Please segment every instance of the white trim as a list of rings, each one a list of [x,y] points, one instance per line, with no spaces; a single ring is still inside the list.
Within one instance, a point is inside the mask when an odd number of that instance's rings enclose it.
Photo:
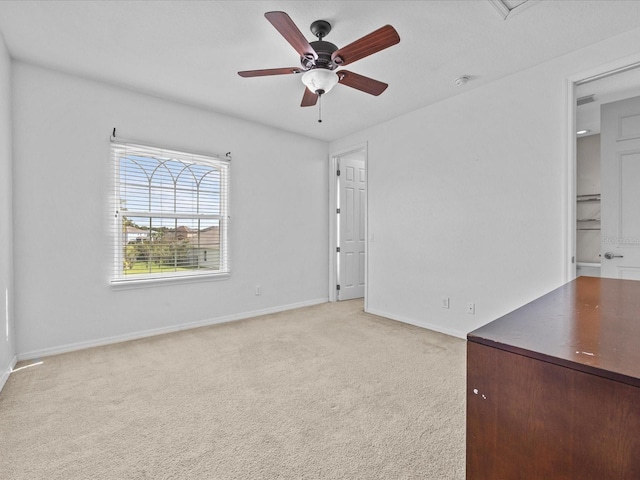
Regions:
[[[1,392],[15,366],[17,362],[17,356],[14,356],[8,366],[5,370],[1,372],[0,377],[0,392]]]
[[[368,144],[366,141],[363,145],[364,150],[365,172],[365,220],[365,277],[364,310],[366,311],[368,308],[369,268],[369,229],[368,215],[369,211],[369,203],[368,199],[369,191],[369,173],[368,150]]]
[[[563,258],[564,266],[564,276],[565,283],[576,278],[576,263],[572,263],[576,250],[576,236],[575,232],[576,212],[576,204],[575,199],[577,175],[576,168],[576,146],[575,137],[576,97],[575,88],[578,84],[596,80],[605,76],[623,71],[631,66],[640,64],[640,53],[629,56],[566,77],[565,96],[567,117],[565,124],[566,131],[564,136],[565,140],[566,161],[565,166],[565,201],[563,218],[565,222],[565,228],[563,232],[565,247]]]
[[[576,266],[588,267],[599,268],[601,267],[601,263],[589,262],[576,262]]]
[[[134,278],[126,278],[121,280],[109,279],[110,287],[114,290],[121,290],[137,288],[142,288],[199,282],[208,281],[217,281],[226,280],[231,277],[231,273],[213,273],[204,272],[200,273],[194,273],[190,275],[175,275],[165,274],[164,276],[152,278],[148,276],[140,275],[130,276]]]
[[[440,333],[466,340],[467,336],[467,332],[458,331],[458,330],[442,328],[441,326],[432,324],[430,323],[392,314],[375,309],[366,309],[365,311],[368,313],[396,321],[427,329]]]
[[[640,67],[640,62],[634,62],[636,63],[629,64],[613,70],[609,70],[602,73],[597,74],[590,77],[579,80],[577,83],[581,85],[595,81],[632,70]]]
[[[330,154],[329,157],[329,242],[329,272],[328,285],[329,301],[334,303],[337,299],[336,290],[336,284],[337,272],[336,265],[337,231],[336,207],[337,185],[337,154]]]
[[[305,307],[326,303],[329,299],[327,297],[302,302],[235,314],[176,325],[119,335],[93,340],[63,345],[55,347],[32,351],[18,354],[17,357],[19,361],[27,360],[96,347],[149,337],[207,326],[231,322]]]
[[[538,2],[540,0],[528,0],[521,4],[513,8],[509,8],[502,0],[487,0],[493,6],[494,6],[499,15],[505,20],[510,17],[522,11]]]
[[[575,261],[576,251],[576,152],[575,122],[576,114],[576,104],[575,83],[567,79],[565,86],[565,97],[568,107],[568,114],[566,120],[566,130],[574,135],[565,135],[565,149],[567,152],[567,162],[564,171],[564,180],[566,192],[563,208],[564,212],[563,216],[564,226],[562,236],[566,247],[562,256],[562,260],[564,264],[563,273],[563,283],[566,283],[576,278],[576,265]]]
[[[329,301],[334,303],[337,299],[336,290],[337,281],[337,273],[336,269],[337,261],[337,219],[336,212],[337,206],[336,202],[337,196],[337,159],[342,156],[359,151],[364,151],[366,193],[365,194],[365,285],[364,304],[365,312],[367,308],[368,286],[369,282],[368,273],[369,254],[368,215],[369,174],[368,155],[368,141],[356,145],[330,153],[329,158],[329,260]]]
[[[494,7],[503,20],[507,20],[506,19],[510,12],[510,9],[500,0],[488,0],[490,4]]]

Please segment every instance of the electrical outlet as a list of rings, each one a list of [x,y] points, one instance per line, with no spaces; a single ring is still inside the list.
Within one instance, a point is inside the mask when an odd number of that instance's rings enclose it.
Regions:
[[[262,294],[262,289],[260,285],[257,285],[255,288],[255,295],[258,296]]]
[[[475,314],[475,304],[472,302],[468,302],[467,305],[466,312],[469,314]]]
[[[449,297],[442,297],[441,302],[441,307],[447,309],[451,308],[450,307]]]

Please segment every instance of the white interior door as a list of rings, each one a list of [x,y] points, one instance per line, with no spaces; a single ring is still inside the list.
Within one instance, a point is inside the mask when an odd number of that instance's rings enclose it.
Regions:
[[[355,152],[339,158],[339,221],[338,281],[339,289],[337,293],[338,300],[344,300],[364,297],[365,287],[365,225],[366,191],[365,160],[363,152]]]
[[[640,96],[601,105],[601,183],[602,187],[601,204],[601,226],[602,230],[601,251],[601,273],[603,277],[640,280]]]

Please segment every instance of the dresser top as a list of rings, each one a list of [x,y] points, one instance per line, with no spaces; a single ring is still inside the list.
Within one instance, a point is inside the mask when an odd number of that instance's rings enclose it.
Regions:
[[[482,344],[630,384],[640,387],[640,281],[580,277],[575,280],[468,334],[468,341]]]

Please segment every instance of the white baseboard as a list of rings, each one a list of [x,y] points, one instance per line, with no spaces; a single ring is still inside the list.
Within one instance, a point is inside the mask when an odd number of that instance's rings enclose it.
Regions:
[[[417,320],[392,314],[375,309],[368,309],[367,312],[378,316],[420,327],[441,333],[466,340],[468,333],[456,330],[444,328],[438,325],[431,324],[427,322]]]
[[[11,373],[17,362],[17,358],[15,355],[9,364],[4,370],[0,372],[0,392],[1,392],[9,377]]]
[[[17,359],[21,361],[65,353],[78,350],[117,343],[164,334],[206,326],[230,322],[304,307],[311,306],[328,302],[328,297],[313,300],[263,309],[193,322],[131,333],[53,347],[44,349],[21,353],[17,354]]]

